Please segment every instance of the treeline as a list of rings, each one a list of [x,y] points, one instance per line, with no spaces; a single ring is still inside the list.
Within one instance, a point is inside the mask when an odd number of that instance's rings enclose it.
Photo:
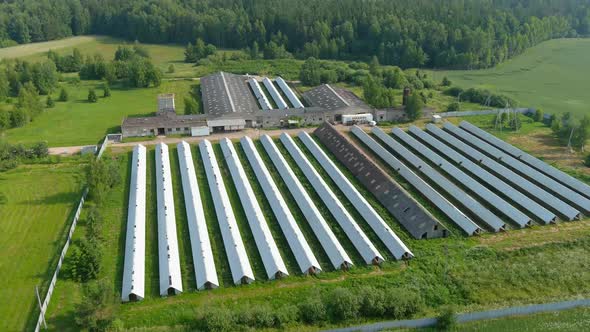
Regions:
[[[0,71],[0,101],[6,101],[13,102],[13,97],[17,99],[13,106],[10,110],[0,111],[0,131],[10,128],[21,127],[30,122],[44,110],[44,106],[39,97],[39,93],[48,94],[57,86],[58,76],[54,65],[50,62],[31,64],[24,62],[16,61],[15,63],[7,65],[5,71]]]
[[[475,103],[494,108],[513,108],[517,106],[517,102],[513,99],[507,96],[489,91],[484,89],[474,88],[465,89],[458,87],[451,87],[444,91],[444,93],[453,97],[457,97],[459,102],[464,101]]]
[[[449,0],[441,1],[419,0],[377,0],[373,1],[351,0],[272,0],[253,1],[231,0],[186,1],[174,0],[161,2],[149,0],[67,0],[43,1],[0,2],[0,45],[35,42],[85,34],[104,34],[142,42],[187,44],[198,39],[218,47],[243,49],[247,48],[256,54],[263,53],[265,57],[284,57],[290,54],[302,58],[361,59],[376,55],[382,64],[393,64],[403,68],[416,66],[477,68],[488,67],[503,61],[542,41],[553,38],[583,36],[590,34],[590,4],[584,0]]]

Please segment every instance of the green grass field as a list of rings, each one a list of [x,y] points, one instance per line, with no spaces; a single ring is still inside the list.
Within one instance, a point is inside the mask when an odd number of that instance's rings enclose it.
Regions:
[[[30,330],[33,312],[37,304],[34,287],[39,285],[42,296],[45,294],[67,233],[71,216],[81,195],[81,176],[82,164],[76,161],[64,161],[58,164],[22,165],[12,170],[0,174],[0,245],[2,252],[0,259],[0,276],[2,276],[3,289],[0,293],[0,329],[5,331]]]
[[[455,85],[466,88],[476,86],[507,94],[517,100],[524,107],[542,108],[549,113],[556,113],[571,112],[580,116],[588,113],[590,109],[590,95],[587,91],[590,84],[590,66],[588,66],[588,56],[590,52],[590,39],[557,39],[544,42],[527,50],[523,54],[493,68],[482,70],[456,70],[431,72],[436,81],[440,81],[446,75]]]
[[[153,173],[154,163],[153,148],[148,155],[148,194],[146,260],[146,298],[143,302],[120,305],[113,303],[117,318],[125,328],[183,329],[213,308],[224,307],[234,310],[263,305],[278,308],[301,301],[310,296],[324,293],[336,287],[343,287],[351,290],[367,284],[379,287],[395,285],[409,289],[421,295],[424,301],[424,307],[417,316],[435,316],[442,305],[455,304],[460,312],[474,311],[520,304],[537,303],[590,295],[590,276],[587,272],[590,231],[589,220],[545,226],[540,226],[498,234],[485,234],[480,237],[468,238],[455,234],[449,238],[424,241],[412,240],[370,194],[359,188],[412,250],[417,257],[408,264],[389,260],[379,268],[358,265],[348,272],[330,271],[323,255],[319,253],[318,258],[326,271],[316,277],[304,277],[299,274],[288,247],[264,198],[260,198],[263,209],[291,275],[285,279],[268,282],[255,248],[234,187],[224,162],[220,163],[225,182],[243,236],[248,243],[246,248],[258,281],[248,286],[233,286],[204,172],[197,147],[193,145],[193,155],[211,238],[218,275],[223,287],[212,291],[196,292],[178,166],[175,147],[170,146],[175,203],[183,279],[184,294],[164,299],[158,296],[157,243],[157,227]],[[114,294],[119,294],[121,285],[129,174],[130,153],[116,154],[125,180],[111,192],[105,208],[104,258],[101,276],[112,284]],[[67,279],[60,279],[49,310],[48,321],[51,330],[74,330],[74,308],[80,297],[80,285]],[[321,252],[317,242],[306,228],[299,212],[295,207],[295,215],[316,254]],[[288,190],[277,174],[272,175],[284,195]],[[318,326],[289,326],[286,330],[304,329],[315,330]],[[364,320],[354,320],[333,326],[342,326],[368,322]],[[261,146],[256,144],[268,166],[272,165]],[[354,249],[343,242],[348,253],[355,259]],[[249,179],[255,180],[250,168],[245,167]],[[84,232],[84,222],[76,232],[78,236]],[[245,159],[238,144],[237,149],[241,159]],[[260,193],[260,189],[254,180],[254,191]],[[216,154],[220,155],[219,145],[215,144]]]
[[[506,318],[467,323],[459,325],[458,330],[466,332],[484,331],[527,332],[551,332],[555,331],[568,332],[574,332],[581,331],[590,326],[590,308],[577,308],[574,309],[556,312],[538,314],[523,316],[515,316]]]
[[[590,308],[586,308],[582,307],[568,310],[527,315],[519,315],[496,319],[487,320],[458,324],[453,331],[460,332],[478,332],[482,331],[491,332],[574,332],[583,331],[590,323]],[[435,328],[422,328],[420,329],[393,329],[388,331],[403,332],[430,332],[439,331]]]
[[[199,83],[195,81],[178,80],[176,81],[164,81],[158,88],[136,89],[129,89],[119,86],[112,86],[111,91],[111,97],[102,98],[101,83],[96,81],[82,81],[78,83],[61,83],[68,91],[70,99],[66,102],[56,102],[56,106],[45,111],[24,127],[6,130],[3,135],[10,142],[17,143],[30,143],[45,139],[50,146],[73,146],[95,144],[103,138],[106,133],[120,132],[120,126],[125,116],[147,116],[156,113],[156,96],[161,93],[172,92],[176,94],[176,105],[178,112],[182,114],[184,110],[184,97],[188,96],[192,86]],[[87,103],[88,88],[96,88],[100,97],[97,103]],[[54,101],[58,99],[59,90],[53,94]]]

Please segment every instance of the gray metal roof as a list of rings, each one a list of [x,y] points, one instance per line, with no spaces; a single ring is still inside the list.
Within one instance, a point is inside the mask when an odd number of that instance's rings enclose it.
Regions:
[[[473,195],[478,197],[489,205],[497,209],[520,227],[524,227],[531,224],[531,219],[526,215],[520,211],[483,185],[439,155],[415,139],[399,128],[395,128],[391,131],[395,136],[413,148],[416,152],[436,165],[458,183],[460,183],[469,189]]]
[[[346,100],[336,93],[336,92],[332,87],[327,84],[324,84],[303,93],[303,97],[313,106],[320,107],[325,109],[332,110],[343,108],[349,106],[349,104]]]
[[[302,131],[297,135],[326,172],[355,208],[386,246],[396,259],[409,258],[413,257],[413,254],[381,217],[358,191],[334,163],[311,137],[307,132]]]
[[[505,196],[517,204],[532,215],[538,220],[545,224],[555,221],[556,215],[519,191],[515,189],[503,180],[489,172],[451,148],[443,142],[442,136],[447,136],[451,138],[451,135],[432,124],[428,124],[427,129],[432,136],[412,125],[408,130],[438,151],[440,154],[453,161],[461,168],[463,168],[493,188],[499,193]]]
[[[394,170],[398,173],[417,190],[446,215],[468,235],[480,234],[481,228],[476,224],[467,216],[416,174],[409,168],[395,157],[366,133],[359,126],[353,126],[352,131],[354,135],[358,138],[390,166]]]
[[[220,115],[227,113],[250,113],[257,112],[259,109],[257,102],[248,86],[247,80],[246,76],[222,72],[218,72],[201,78],[201,91],[204,110],[205,114]]]
[[[127,226],[126,233],[125,256],[123,272],[122,288],[121,297],[124,302],[130,301],[130,296],[133,295],[139,300],[144,299],[145,279],[145,227],[146,193],[146,148],[141,145],[136,145],[133,149],[133,153],[131,165],[131,175],[129,196]]]
[[[500,177],[510,182],[514,185],[520,188],[529,194],[531,198],[534,198],[541,204],[564,217],[568,220],[578,219],[580,216],[580,212],[545,190],[503,165],[474,148],[460,141],[458,137],[475,145],[482,145],[486,143],[465,131],[454,126],[449,123],[445,123],[444,127],[447,131],[456,135],[453,140],[447,142],[457,146],[460,151],[466,156],[486,167]],[[457,144],[458,142],[463,144]]]
[[[589,199],[534,168],[520,161],[488,143],[482,140],[473,146],[476,147],[492,156],[501,162],[507,165],[525,176],[535,182],[540,186],[547,189],[567,203],[579,210],[585,213],[590,213],[590,199]],[[467,132],[474,137],[477,137],[465,129],[456,129]]]
[[[475,126],[466,121],[462,121],[459,126],[465,129],[486,141],[516,158],[522,162],[531,166],[575,190],[586,197],[590,199],[590,186],[573,177],[542,161],[505,142]]]
[[[350,140],[328,123],[326,122],[314,131],[314,135],[322,142],[335,158],[341,162],[369,192],[373,194],[376,198],[414,238],[419,239],[442,237],[449,235],[447,229],[442,225],[422,206],[415,200],[408,193],[371,159]]]
[[[313,187],[315,191],[338,223],[355,248],[361,255],[367,264],[379,264],[385,260],[372,243],[340,201],[312,165],[290,136],[286,133],[283,133],[279,136],[281,141]]]
[[[169,128],[178,127],[193,127],[206,125],[206,115],[177,115],[173,113],[168,113],[160,115],[145,117],[128,117],[123,120],[122,128],[141,128],[150,127],[154,128],[161,127]]]
[[[505,223],[493,213],[486,208],[480,203],[460,188],[442,175],[432,167],[419,158],[405,147],[384,132],[379,128],[375,127],[372,131],[388,147],[394,151],[426,177],[462,205],[466,209],[471,212],[473,216],[485,224],[494,231],[497,232],[505,229]]]

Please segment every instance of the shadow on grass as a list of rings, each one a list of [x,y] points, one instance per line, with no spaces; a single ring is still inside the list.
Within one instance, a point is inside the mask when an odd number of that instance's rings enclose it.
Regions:
[[[24,201],[19,204],[23,205],[45,205],[66,204],[75,201],[77,197],[78,197],[76,193],[68,192],[57,193],[43,198],[32,200]],[[0,196],[0,205],[1,203],[1,194]],[[77,206],[78,201],[75,205]]]
[[[73,219],[74,219],[79,200],[74,198],[75,194],[71,193],[69,195],[69,200],[64,200],[60,203],[71,202],[70,211],[59,234],[56,241],[52,242],[55,248],[52,250],[53,254],[51,256],[50,261],[47,265],[45,272],[37,274],[36,277],[40,277],[42,281],[39,285],[39,294],[43,301],[46,297],[49,286],[59,260],[61,251],[66,240]],[[33,288],[31,291],[31,300],[34,304],[31,308],[27,316],[26,325],[26,330],[34,330],[40,311],[37,303],[37,299]],[[80,191],[76,197],[80,198],[82,194]],[[57,280],[61,279],[59,276]],[[61,199],[66,199],[62,197]]]
[[[132,156],[133,152],[131,151],[127,153],[127,160],[123,163],[125,168],[126,180],[123,184],[124,188],[122,191],[123,196],[119,199],[123,203],[119,229],[118,250],[114,279],[114,292],[117,293],[122,289],[122,282],[124,265],[126,238],[126,232],[128,209],[128,204],[130,189]]]

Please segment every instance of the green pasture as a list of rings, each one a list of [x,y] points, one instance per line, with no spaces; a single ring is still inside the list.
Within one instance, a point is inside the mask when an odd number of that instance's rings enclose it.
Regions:
[[[82,164],[74,159],[55,164],[22,165],[12,170],[0,174],[0,247],[2,251],[0,258],[0,274],[3,284],[3,289],[0,293],[0,330],[9,331],[31,330],[31,322],[36,319],[37,300],[35,296],[35,286],[39,286],[42,296],[46,292],[68,231],[72,215],[82,194],[81,178]]]
[[[590,39],[557,39],[544,42],[527,50],[522,54],[493,68],[482,70],[460,70],[428,71],[439,82],[445,75],[457,86],[465,88],[474,87],[484,88],[511,96],[519,102],[520,106],[544,109],[548,113],[558,113],[571,112],[579,116],[587,114],[590,109],[590,95],[587,90],[590,83],[590,67],[588,63],[590,52]]]
[[[69,94],[69,100],[65,102],[57,102],[54,108],[47,109],[30,123],[23,127],[10,129],[1,134],[11,143],[31,143],[41,140],[46,140],[51,147],[58,146],[74,146],[95,144],[103,138],[105,134],[120,132],[120,125],[125,117],[153,115],[157,109],[157,94],[172,92],[176,94],[176,104],[177,112],[182,114],[184,110],[184,97],[188,97],[192,86],[199,85],[198,81],[184,80],[176,80],[174,81],[165,81],[157,88],[129,89],[119,85],[111,87],[111,96],[107,98],[102,98],[102,83],[97,81],[82,81],[78,83],[61,83],[60,85],[66,88]],[[99,97],[98,103],[88,103],[87,98],[89,88],[95,88]],[[52,98],[56,101],[59,96],[59,90],[53,93]]]

